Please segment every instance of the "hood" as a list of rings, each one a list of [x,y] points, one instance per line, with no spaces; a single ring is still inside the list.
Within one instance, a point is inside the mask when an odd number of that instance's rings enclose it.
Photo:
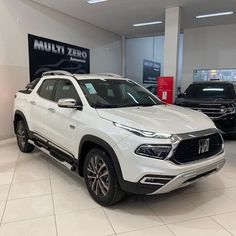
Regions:
[[[214,123],[205,115],[199,112],[177,106],[171,105],[158,105],[160,106],[146,107],[134,107],[124,108],[102,109],[97,109],[98,114],[101,118],[134,128],[149,131],[165,134],[177,134],[198,131],[215,127]]]

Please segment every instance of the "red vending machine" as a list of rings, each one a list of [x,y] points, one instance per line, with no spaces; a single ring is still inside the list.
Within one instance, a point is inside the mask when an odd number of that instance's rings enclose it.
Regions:
[[[157,96],[164,102],[169,104],[173,104],[173,96],[174,82],[174,78],[172,77],[158,77],[157,80]]]

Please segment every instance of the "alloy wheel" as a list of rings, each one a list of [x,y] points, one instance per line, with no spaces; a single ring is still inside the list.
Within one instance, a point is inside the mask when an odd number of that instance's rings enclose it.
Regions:
[[[90,187],[94,194],[99,197],[105,197],[107,194],[109,190],[110,186],[110,178],[108,168],[105,162],[98,156],[94,156],[90,158],[87,168],[87,176],[89,184]]]
[[[23,126],[24,125],[20,125],[17,131],[17,137],[19,145],[23,148],[25,146],[26,142],[26,135],[25,130]]]

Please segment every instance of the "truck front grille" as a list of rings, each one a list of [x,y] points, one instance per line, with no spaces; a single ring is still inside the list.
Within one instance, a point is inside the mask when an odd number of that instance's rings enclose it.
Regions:
[[[212,119],[218,119],[225,115],[226,113],[225,109],[224,109],[225,107],[220,104],[201,104],[197,105],[193,107],[188,107],[195,110],[200,111],[207,115],[208,116]]]
[[[215,134],[208,135],[203,137],[199,137],[190,139],[182,140],[177,147],[171,159],[174,163],[179,164],[183,164],[196,161],[199,160],[208,158],[222,151],[222,147],[223,141],[220,134],[219,133],[215,133]],[[199,153],[199,142],[204,139],[209,139],[209,149],[208,151],[203,153]]]

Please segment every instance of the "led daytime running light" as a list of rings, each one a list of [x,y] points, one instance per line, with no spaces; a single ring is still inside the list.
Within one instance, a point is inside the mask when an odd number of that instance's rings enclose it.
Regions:
[[[165,139],[169,139],[173,136],[172,135],[164,134],[160,134],[155,132],[140,130],[141,129],[137,129],[127,126],[114,122],[112,123],[117,127],[124,129],[139,136],[149,138]]]

